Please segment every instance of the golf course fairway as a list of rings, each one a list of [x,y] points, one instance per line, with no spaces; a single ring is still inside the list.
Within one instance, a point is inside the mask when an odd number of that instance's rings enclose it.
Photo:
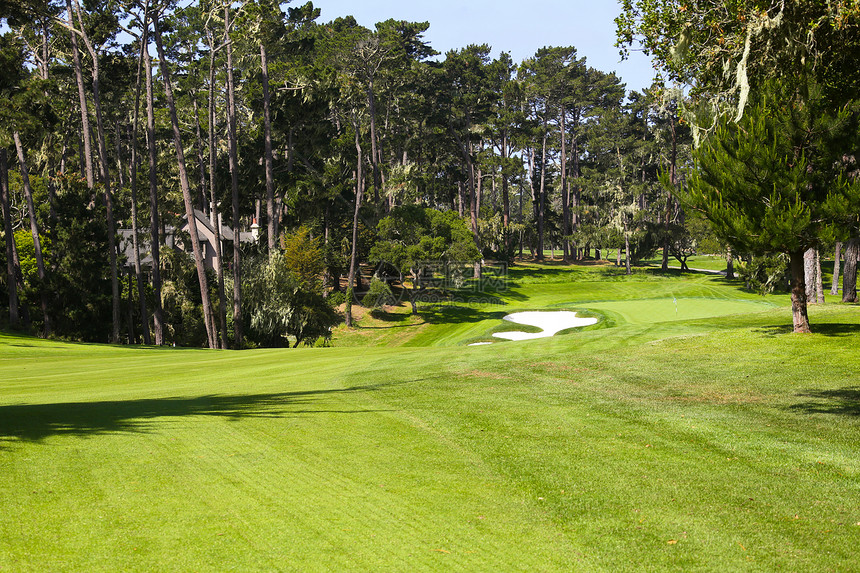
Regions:
[[[337,327],[332,347],[233,351],[88,345],[0,333],[0,571],[857,571],[856,547],[860,544],[860,385],[857,381],[860,319],[856,306],[831,303],[809,306],[813,335],[792,335],[788,295],[756,296],[720,276],[639,271],[627,278],[614,268],[520,265],[511,269],[507,290],[490,293],[461,291],[447,304],[423,304],[413,316],[407,304],[372,313],[357,308],[357,328]],[[598,323],[537,340],[500,341],[491,334],[512,329],[502,316],[528,310],[572,310],[599,318]]]

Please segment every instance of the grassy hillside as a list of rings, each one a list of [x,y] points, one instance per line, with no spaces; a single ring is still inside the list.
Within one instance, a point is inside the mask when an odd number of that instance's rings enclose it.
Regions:
[[[359,329],[337,331],[334,348],[232,352],[65,344],[7,335],[0,339],[0,571],[440,570],[501,571],[746,570],[843,571],[855,569],[860,528],[860,394],[856,380],[859,318],[855,307],[838,304],[810,308],[815,335],[792,335],[785,297],[757,297],[720,278],[707,275],[664,276],[643,272],[627,278],[610,269],[549,267],[513,270],[509,289],[484,298],[462,291],[459,302],[429,308],[413,318],[405,308],[361,319]],[[465,347],[506,328],[500,317],[517,309],[579,309],[604,319],[597,325],[546,339]]]

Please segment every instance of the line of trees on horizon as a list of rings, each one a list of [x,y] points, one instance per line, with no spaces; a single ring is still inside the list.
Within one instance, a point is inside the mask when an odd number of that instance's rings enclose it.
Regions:
[[[0,39],[0,180],[2,186],[5,277],[10,325],[56,336],[95,341],[239,348],[251,345],[311,344],[330,335],[341,304],[348,325],[355,293],[370,288],[360,268],[397,261],[402,279],[420,280],[420,260],[434,258],[471,264],[479,277],[482,259],[510,261],[527,251],[540,261],[548,249],[571,261],[600,256],[609,247],[625,253],[626,269],[662,249],[664,270],[673,256],[683,263],[695,250],[732,253],[749,261],[766,253],[756,245],[740,245],[688,205],[695,182],[693,142],[699,127],[689,113],[701,100],[658,84],[642,92],[628,92],[618,76],[591,68],[573,47],[545,47],[518,64],[505,52],[492,59],[489,45],[472,45],[438,56],[423,36],[430,24],[387,20],[368,30],[349,16],[325,23],[311,2],[296,7],[271,0],[241,3],[210,0],[185,5],[169,0],[72,0],[33,2],[1,1],[0,14],[10,29]],[[845,237],[832,234],[806,246],[823,247]],[[253,223],[260,240],[242,242]]]

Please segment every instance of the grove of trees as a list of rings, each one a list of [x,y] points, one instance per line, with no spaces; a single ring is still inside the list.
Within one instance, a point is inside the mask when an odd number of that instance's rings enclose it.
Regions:
[[[856,302],[856,271],[860,210],[860,179],[856,163],[860,144],[860,84],[856,73],[860,60],[860,3],[856,0],[741,0],[734,2],[671,0],[622,0],[622,14],[616,19],[619,44],[626,48],[636,40],[651,54],[665,77],[690,87],[687,116],[698,142],[688,204],[709,219],[717,236],[741,254],[760,257],[782,256],[789,264],[794,332],[810,332],[807,301],[823,302],[819,250],[834,248],[837,280],[841,245],[846,242],[843,302]],[[778,272],[782,265],[769,265]]]
[[[254,345],[311,344],[328,336],[343,303],[347,325],[376,268],[394,266],[414,308],[425,258],[463,265],[480,277],[482,260],[510,261],[526,252],[540,261],[547,250],[569,261],[598,257],[609,247],[625,253],[626,268],[662,249],[664,270],[672,255],[682,261],[705,240],[742,258],[786,252],[794,270],[798,251],[846,243],[845,280],[856,277],[858,194],[850,169],[856,148],[856,75],[842,72],[858,51],[856,2],[799,2],[821,7],[808,13],[782,7],[782,17],[750,0],[723,23],[698,4],[667,0],[625,1],[618,32],[622,43],[638,37],[664,67],[666,78],[694,85],[690,92],[657,84],[642,92],[629,92],[616,75],[591,68],[574,47],[545,47],[518,64],[505,51],[494,59],[489,45],[471,45],[439,55],[423,37],[430,24],[387,20],[368,30],[349,16],[326,22],[312,3],[145,0],[0,1],[0,17],[8,29],[0,38],[0,166],[5,240],[3,285],[10,326],[80,340],[238,348]],[[785,201],[812,221],[792,239],[745,243],[727,228],[753,233],[753,224],[739,222],[755,210],[720,213],[712,189],[723,190],[719,175],[733,169],[737,147],[768,147],[737,139],[738,132],[784,140],[767,164],[769,189],[810,195],[811,204]],[[777,33],[799,38],[812,33],[806,66],[792,67],[797,55],[783,52]],[[757,172],[735,178],[740,195],[765,195]],[[735,85],[716,72],[719,61],[736,66]],[[209,225],[218,237],[211,253],[198,225]],[[797,80],[766,89],[776,70]],[[785,117],[765,111],[785,108],[784,101],[797,103]],[[803,118],[814,118],[824,133],[815,136]],[[770,48],[750,54],[750,43],[766,42]],[[755,15],[763,29],[743,27]],[[824,23],[807,31],[809,16]],[[847,42],[837,55],[830,47],[837,41]],[[760,133],[745,127],[744,119],[762,127]],[[253,226],[260,238],[243,241]]]

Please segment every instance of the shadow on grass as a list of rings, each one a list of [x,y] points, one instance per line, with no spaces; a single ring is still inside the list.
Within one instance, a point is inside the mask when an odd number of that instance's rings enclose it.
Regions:
[[[860,416],[860,386],[855,386],[832,390],[812,390],[796,395],[799,397],[808,398],[812,400],[792,405],[789,409],[807,414],[833,414],[849,416]]]
[[[577,273],[577,267],[565,264],[564,266],[553,266],[552,268],[514,267],[508,269],[507,279],[512,282],[512,287],[522,282],[556,282],[562,279],[569,281],[582,277],[578,276],[579,273],[592,278],[598,278],[603,274],[613,274],[611,271],[602,269],[591,271],[587,275],[583,272]]]
[[[812,333],[829,337],[845,337],[857,334],[860,328],[857,324],[843,323],[830,323],[818,324],[812,323],[810,326]],[[780,335],[784,335],[793,333],[793,325],[784,324],[782,325],[776,325],[764,326],[753,331],[767,336],[774,337]]]
[[[120,401],[110,401],[0,406],[0,448],[4,442],[18,441],[37,442],[52,436],[86,436],[116,433],[142,433],[153,430],[156,418],[176,418],[194,416],[214,416],[236,420],[246,418],[278,418],[325,413],[352,414],[368,413],[376,410],[329,410],[312,407],[320,396],[374,390],[381,386],[363,386],[353,388],[250,395],[212,395],[189,398],[176,397]]]
[[[495,319],[499,320],[509,313],[506,311],[499,311],[489,312],[469,307],[453,305],[438,305],[433,307],[423,307],[419,306],[418,313],[427,323],[436,324],[451,324],[472,323]]]
[[[360,325],[356,324],[355,328],[366,330],[386,330],[419,326],[424,323],[411,323],[411,314],[396,312],[390,312],[380,309],[373,309],[368,314],[375,320],[388,324],[385,326],[380,326]]]

